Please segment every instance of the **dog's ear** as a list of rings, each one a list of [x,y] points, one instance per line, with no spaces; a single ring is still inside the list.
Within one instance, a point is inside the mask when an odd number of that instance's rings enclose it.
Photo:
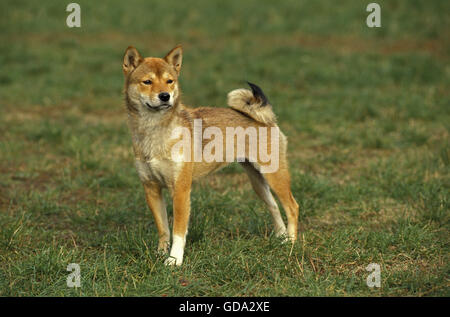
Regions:
[[[178,74],[180,73],[182,62],[182,46],[180,45],[178,45],[170,51],[164,58],[164,60],[168,63],[173,66],[177,73]]]
[[[123,60],[123,66],[122,66],[125,77],[126,76],[132,72],[142,61],[143,59],[137,50],[137,49],[132,46],[128,47],[125,53]]]

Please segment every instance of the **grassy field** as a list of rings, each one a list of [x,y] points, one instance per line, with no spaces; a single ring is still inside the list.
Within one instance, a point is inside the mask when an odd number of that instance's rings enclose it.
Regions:
[[[368,1],[258,1],[146,1],[77,1],[81,6],[82,28],[67,28],[65,1],[0,1],[0,296],[450,296],[449,252],[450,158],[449,132],[450,124],[450,1],[377,1],[382,7],[382,28],[367,28],[366,23]],[[162,56],[179,42],[185,46],[181,83],[186,105],[226,106],[226,93],[251,81],[261,86],[272,102],[282,129],[289,138],[289,155],[294,194],[300,206],[300,240],[293,247],[281,244],[273,235],[271,216],[255,195],[240,167],[235,164],[195,184],[192,196],[192,217],[183,266],[175,269],[164,266],[164,258],[156,255],[157,233],[134,164],[123,99],[122,56],[127,46],[134,45],[146,56]],[[81,289],[66,287],[67,267],[72,262],[81,264]],[[381,267],[381,288],[368,288],[366,265],[377,262]],[[172,203],[168,207],[171,220]]]

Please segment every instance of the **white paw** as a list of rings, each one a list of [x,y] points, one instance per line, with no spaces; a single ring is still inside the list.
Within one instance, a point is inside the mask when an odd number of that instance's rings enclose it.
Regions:
[[[282,237],[281,235],[282,240],[281,243],[283,244],[287,244],[290,240],[288,236],[287,235],[283,235]]]
[[[286,229],[278,231],[275,235],[276,237],[281,239],[282,243],[285,243],[289,241],[289,239]]]
[[[166,266],[167,265],[175,265],[179,266],[182,264],[183,260],[184,249],[185,243],[185,237],[180,237],[179,235],[175,235],[174,234],[172,247],[169,258],[165,261]]]
[[[172,266],[176,265],[177,266],[181,266],[182,262],[182,259],[173,257],[172,256],[166,259],[164,264],[167,266]]]

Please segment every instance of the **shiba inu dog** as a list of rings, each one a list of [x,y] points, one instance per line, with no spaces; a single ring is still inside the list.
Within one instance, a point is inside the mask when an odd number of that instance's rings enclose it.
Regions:
[[[267,98],[259,87],[249,83],[251,90],[239,89],[232,91],[228,94],[228,108],[214,108],[210,107],[190,108],[182,104],[179,79],[182,62],[182,46],[176,46],[163,58],[148,57],[144,59],[134,47],[128,47],[125,53],[122,67],[125,78],[125,85],[124,89],[129,128],[131,132],[137,172],[143,184],[147,203],[153,214],[158,231],[159,238],[158,251],[167,252],[170,245],[170,233],[166,208],[162,193],[162,188],[167,188],[173,200],[173,220],[172,245],[166,265],[182,265],[190,212],[190,195],[192,182],[201,177],[211,173],[228,164],[231,158],[240,162],[249,177],[252,186],[256,193],[266,204],[274,219],[276,235],[294,242],[297,238],[298,216],[298,205],[291,192],[287,158],[287,140],[278,128],[275,115]],[[182,141],[185,135],[181,131],[187,131],[191,137],[186,144],[195,148],[198,135],[203,136],[196,150],[207,152],[217,159],[195,158],[196,151],[191,151],[185,147],[175,147],[181,151],[173,151],[174,147]],[[270,164],[267,157],[250,149],[256,144],[250,140],[257,140],[256,145],[266,149],[269,154],[276,153],[277,169],[269,172],[263,170]],[[277,195],[287,215],[288,224],[286,228],[271,190]],[[219,146],[238,139],[231,148],[227,146],[224,154]],[[206,141],[215,135],[214,146]],[[269,128],[278,133],[266,133]],[[239,132],[243,132],[245,136],[240,139]],[[200,120],[201,126],[196,125]],[[233,134],[229,137],[230,130]]]

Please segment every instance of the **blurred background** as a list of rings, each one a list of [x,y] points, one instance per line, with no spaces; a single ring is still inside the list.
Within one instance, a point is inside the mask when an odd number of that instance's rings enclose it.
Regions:
[[[450,1],[376,1],[381,7],[381,28],[369,28],[366,24],[368,1],[191,1],[77,1],[81,8],[81,28],[69,28],[66,24],[68,1],[0,1],[0,222],[1,228],[0,295],[194,295],[227,296],[372,295],[371,290],[364,285],[365,264],[382,262],[385,278],[383,288],[373,292],[378,295],[448,295],[449,121]],[[183,44],[184,54],[180,81],[185,105],[225,107],[228,91],[245,86],[247,80],[260,85],[272,102],[281,127],[288,137],[294,195],[301,206],[301,228],[304,242],[291,253],[266,246],[272,227],[270,216],[254,195],[239,167],[233,165],[197,185],[192,198],[193,209],[186,266],[181,273],[168,274],[155,254],[156,232],[135,170],[123,99],[122,57],[127,46],[134,45],[143,56],[164,56],[174,45]],[[71,261],[84,263],[85,287],[75,292],[65,286],[65,265]],[[246,261],[237,261],[228,254],[239,254]],[[243,263],[248,260],[254,267],[247,272]],[[180,274],[190,287],[179,286]]]

